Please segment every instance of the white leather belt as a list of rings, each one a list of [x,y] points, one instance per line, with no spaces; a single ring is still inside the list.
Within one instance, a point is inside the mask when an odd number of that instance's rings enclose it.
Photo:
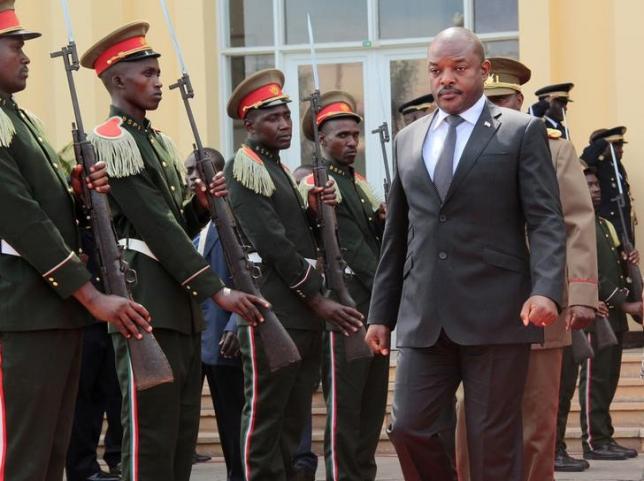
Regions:
[[[0,240],[0,253],[6,255],[21,257],[21,255],[10,245],[5,241],[4,240]]]
[[[262,260],[261,256],[256,252],[252,252],[247,256],[251,262],[255,264],[261,264]],[[317,260],[315,259],[305,258],[308,264],[315,268],[316,268],[317,264]],[[350,275],[355,275],[355,272],[348,266],[346,266],[344,272],[345,274]]]
[[[140,253],[158,262],[158,258],[156,257],[148,246],[144,241],[137,239],[118,239],[118,244],[126,250],[135,251]]]

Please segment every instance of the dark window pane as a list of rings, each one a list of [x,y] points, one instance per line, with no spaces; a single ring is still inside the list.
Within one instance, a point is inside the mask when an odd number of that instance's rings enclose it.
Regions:
[[[474,30],[478,33],[489,33],[511,31],[518,31],[518,0],[474,0]]]
[[[228,0],[229,12],[229,28],[230,32],[229,47],[240,47],[269,46],[274,44],[273,13],[273,9],[272,0]]]
[[[285,0],[286,34],[286,44],[309,44],[306,16],[310,12],[316,43],[332,42],[361,41],[368,39],[367,14],[367,0],[327,0],[323,2],[315,0]]]
[[[486,56],[491,57],[505,57],[512,58],[518,60],[519,58],[519,44],[518,40],[502,40],[498,41],[490,41],[484,43],[486,54]]]
[[[391,107],[392,119],[392,131],[394,135],[405,126],[405,120],[398,110],[401,105],[420,96],[430,93],[430,88],[427,70],[427,59],[416,59],[394,60],[390,62]]]
[[[318,66],[320,81],[321,92],[326,92],[332,90],[342,90],[353,96],[355,100],[358,114],[364,117],[364,110],[363,67],[362,63],[339,63],[337,64],[323,64]],[[313,90],[314,81],[311,67],[307,65],[298,66],[298,77],[300,98],[306,98]],[[356,171],[362,175],[366,174],[365,158],[364,128],[361,123],[361,132],[359,141],[358,152],[354,164]],[[305,165],[311,165],[314,144],[301,135],[301,163]],[[310,103],[302,100],[299,104],[300,119],[302,119]],[[293,129],[302,127],[294,125]]]
[[[392,39],[422,37],[431,37],[449,26],[463,26],[463,0],[379,0],[379,35],[381,39]]]
[[[274,67],[274,55],[249,55],[245,56],[233,57],[230,59],[231,63],[231,91],[235,89],[245,78],[253,73],[263,69]],[[246,140],[246,131],[241,120],[233,120],[233,145],[236,150],[242,142]]]

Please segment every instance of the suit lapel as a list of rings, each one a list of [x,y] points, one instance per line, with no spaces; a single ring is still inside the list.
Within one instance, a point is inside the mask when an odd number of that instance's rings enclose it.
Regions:
[[[460,159],[452,181],[444,202],[447,202],[453,193],[471,170],[491,139],[495,134],[501,124],[499,119],[501,112],[495,105],[488,101],[486,103],[466,145]]]
[[[423,147],[430,128],[433,123],[436,114],[438,110],[436,110],[431,114],[415,121],[420,124],[415,130],[412,142],[412,148],[413,160],[417,170],[423,171],[419,175],[426,180],[424,183],[428,185],[429,190],[440,200],[438,192],[427,170],[423,154]]]

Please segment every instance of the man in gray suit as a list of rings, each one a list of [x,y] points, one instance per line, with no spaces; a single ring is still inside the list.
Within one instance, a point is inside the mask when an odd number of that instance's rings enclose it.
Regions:
[[[450,28],[438,34],[428,50],[430,84],[439,110],[401,130],[394,142],[396,172],[389,198],[389,212],[371,304],[367,340],[375,353],[388,354],[391,329],[397,326],[399,354],[390,437],[396,448],[406,481],[452,479],[432,462],[431,452],[443,449],[438,438],[431,435],[431,425],[452,399],[460,381],[464,384],[472,481],[520,481],[522,474],[521,401],[531,343],[543,342],[543,327],[556,321],[563,285],[565,234],[556,179],[543,123],[522,113],[494,106],[482,94],[490,66],[478,37],[464,28]]]

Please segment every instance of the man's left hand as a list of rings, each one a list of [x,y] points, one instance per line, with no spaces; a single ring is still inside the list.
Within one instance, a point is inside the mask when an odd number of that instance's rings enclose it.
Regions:
[[[90,175],[84,178],[84,180],[89,190],[94,190],[99,193],[109,193],[110,188],[107,171],[107,167],[105,162],[100,161],[90,168]],[[83,178],[83,166],[79,164],[75,165],[70,174],[72,188],[75,194],[79,197],[83,195],[83,190],[82,186]]]
[[[524,325],[527,326],[531,323],[539,327],[545,327],[556,321],[558,314],[556,304],[550,299],[544,296],[534,295],[524,302],[520,315]]]
[[[572,329],[577,330],[589,327],[594,320],[597,314],[595,310],[590,307],[581,305],[572,305],[566,311],[566,316],[565,320],[566,326],[566,330],[570,330]]]
[[[637,249],[633,249],[627,256],[627,261],[634,265],[638,265],[639,263],[639,253]]]
[[[240,345],[239,340],[237,336],[234,332],[229,331],[225,331],[222,335],[221,339],[219,343],[221,355],[225,358],[233,358],[238,356],[240,351]]]

